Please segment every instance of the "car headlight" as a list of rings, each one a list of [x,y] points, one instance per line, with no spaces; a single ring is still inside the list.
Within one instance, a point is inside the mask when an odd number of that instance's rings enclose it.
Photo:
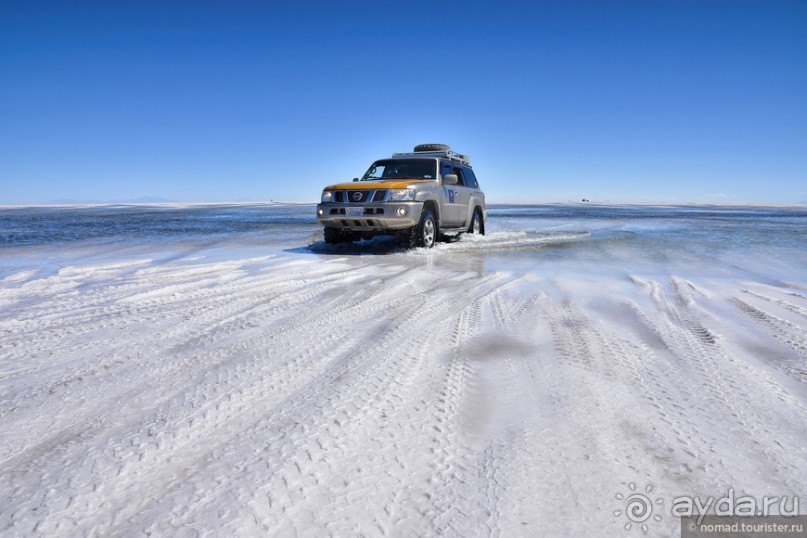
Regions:
[[[332,191],[323,190],[321,197],[321,202],[325,203],[326,202],[331,202],[333,198],[333,194]]]
[[[392,189],[389,194],[388,201],[411,201],[415,199],[415,189]]]

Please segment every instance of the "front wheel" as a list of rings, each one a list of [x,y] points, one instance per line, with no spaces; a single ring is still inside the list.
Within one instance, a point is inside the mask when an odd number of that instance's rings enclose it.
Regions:
[[[420,220],[418,224],[402,233],[400,237],[401,242],[405,247],[410,248],[418,247],[429,248],[433,247],[438,236],[439,232],[435,217],[429,209],[423,209]]]
[[[356,238],[353,233],[338,228],[330,227],[324,227],[324,239],[327,244],[334,244],[354,241]]]
[[[478,209],[474,211],[471,222],[467,231],[467,233],[472,234],[476,234],[485,235],[484,226],[482,220],[481,212]]]
[[[418,227],[418,246],[426,248],[431,248],[434,246],[438,233],[435,219],[432,213],[428,210],[424,210]]]

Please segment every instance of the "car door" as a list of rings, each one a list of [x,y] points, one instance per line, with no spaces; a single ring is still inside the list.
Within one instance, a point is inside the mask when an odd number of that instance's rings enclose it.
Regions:
[[[459,212],[459,206],[457,202],[458,189],[458,185],[450,185],[442,184],[443,195],[443,204],[441,218],[441,226],[446,227],[457,227],[461,218]],[[442,182],[442,178],[449,174],[457,174],[459,182],[460,177],[457,173],[457,168],[452,163],[445,161],[441,161],[440,172]]]
[[[471,195],[474,190],[471,185],[470,178],[470,174],[467,168],[463,167],[457,167],[458,183],[455,187],[456,193],[455,198],[458,213],[457,218],[457,225],[464,226],[468,226],[471,213],[469,208],[471,200]]]

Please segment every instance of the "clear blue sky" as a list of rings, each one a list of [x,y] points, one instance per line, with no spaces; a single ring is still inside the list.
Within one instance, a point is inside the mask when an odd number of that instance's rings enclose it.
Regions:
[[[591,200],[684,202],[807,202],[807,2],[750,1],[444,2],[248,2],[0,1],[0,204],[129,200],[150,197],[179,201],[318,200],[323,185],[360,175],[371,161],[425,142],[442,142],[469,154],[491,202]]]

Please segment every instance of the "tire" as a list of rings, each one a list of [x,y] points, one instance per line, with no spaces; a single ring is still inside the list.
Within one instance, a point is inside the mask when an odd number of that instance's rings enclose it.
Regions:
[[[450,150],[450,146],[443,144],[419,144],[414,147],[414,152],[423,152],[442,151],[446,151]]]
[[[335,244],[339,242],[340,234],[338,229],[330,227],[324,227],[324,239],[327,244]]]
[[[399,235],[399,240],[402,245],[407,248],[413,248],[417,247],[428,248],[432,248],[439,237],[439,229],[433,214],[429,209],[423,209],[418,225],[406,230]]]
[[[355,240],[354,234],[342,230],[338,228],[330,227],[324,227],[324,239],[327,244],[335,244],[347,242],[351,242]]]
[[[433,247],[439,235],[439,231],[434,216],[430,210],[424,209],[419,223],[416,227],[417,241],[416,243],[418,247],[429,248]]]
[[[475,208],[467,233],[474,234],[485,235],[484,227],[484,223],[482,221],[482,216],[480,210]]]

